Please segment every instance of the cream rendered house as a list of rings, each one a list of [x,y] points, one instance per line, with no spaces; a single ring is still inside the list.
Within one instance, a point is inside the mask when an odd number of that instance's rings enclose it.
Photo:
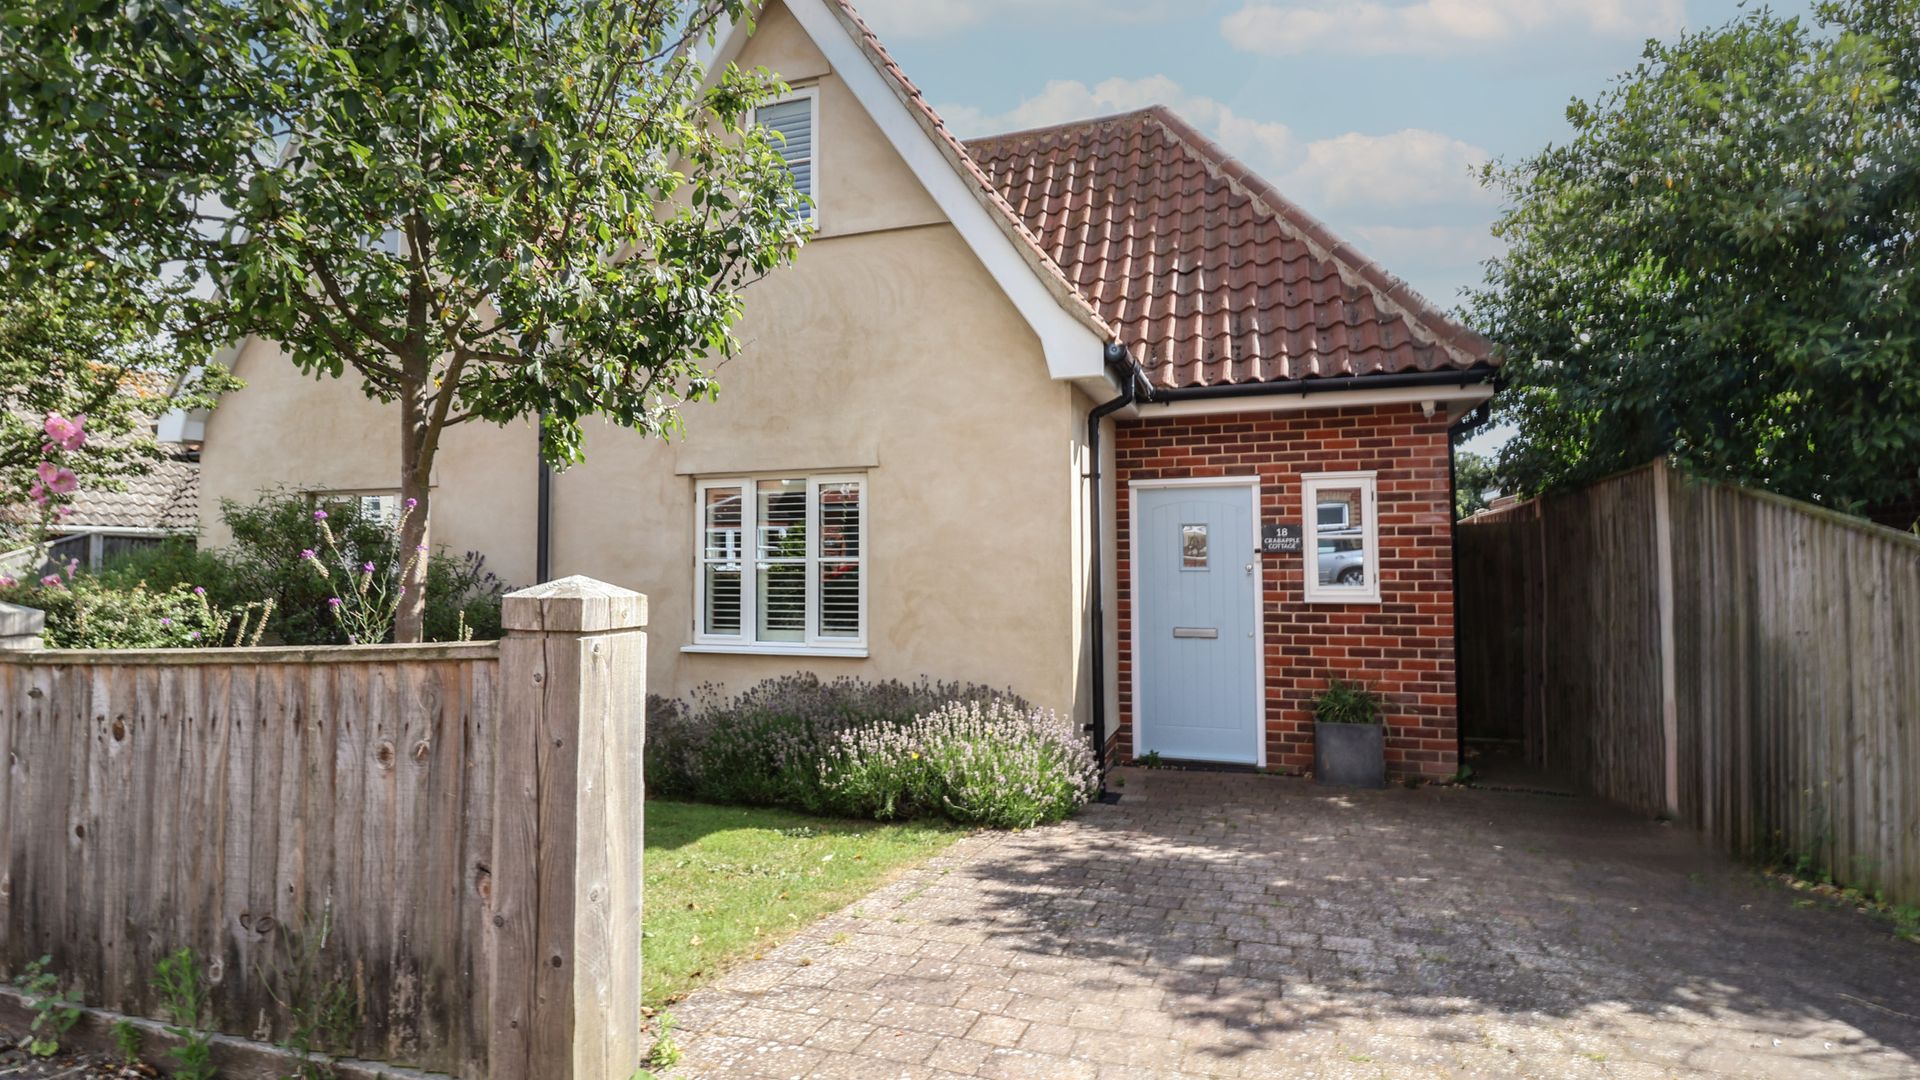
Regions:
[[[1399,609],[1394,589],[1399,502],[1407,490],[1445,500],[1445,427],[1491,393],[1484,347],[1258,182],[1162,110],[965,145],[953,138],[850,7],[838,0],[770,0],[755,26],[724,33],[712,61],[773,68],[794,90],[760,117],[787,134],[788,162],[816,200],[816,234],[793,267],[755,284],[747,295],[742,354],[720,368],[721,399],[686,409],[686,435],[668,444],[610,428],[589,432],[586,464],[552,478],[544,504],[532,427],[451,429],[434,479],[434,542],[481,553],[507,581],[583,573],[642,591],[651,598],[650,690],[681,695],[706,682],[736,687],[799,669],[872,678],[938,678],[991,682],[1091,721],[1120,754],[1179,748],[1184,719],[1130,714],[1145,678],[1164,692],[1201,672],[1247,681],[1244,694],[1204,704],[1201,725],[1231,730],[1220,759],[1281,766],[1286,676],[1267,634],[1180,638],[1229,661],[1198,663],[1133,640],[1129,485],[1166,476],[1119,478],[1114,446],[1213,438],[1222,417],[1386,416],[1419,463],[1333,493],[1379,513],[1362,554],[1374,615]],[[202,534],[220,544],[219,502],[275,486],[372,495],[393,490],[399,419],[347,382],[305,378],[267,341],[240,346],[233,365],[246,384],[207,418],[202,462]],[[1163,584],[1197,587],[1212,569],[1246,582],[1209,602],[1248,606],[1245,622],[1269,625],[1282,604],[1306,602],[1292,565],[1254,554],[1266,505],[1298,494],[1249,459],[1198,471],[1194,490],[1254,508],[1211,536],[1220,557]],[[1301,333],[1301,319],[1372,327],[1306,348],[1260,342]],[[1441,677],[1427,652],[1414,659],[1449,703],[1433,711],[1451,739],[1451,640]],[[1282,267],[1271,288],[1234,281],[1240,266]],[[1423,559],[1437,534],[1425,501],[1414,512]],[[1246,337],[1256,355],[1207,366]]]

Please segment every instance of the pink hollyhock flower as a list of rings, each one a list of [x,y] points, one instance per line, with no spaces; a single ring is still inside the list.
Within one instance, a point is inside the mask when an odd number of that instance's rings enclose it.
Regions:
[[[54,588],[64,588],[64,582],[58,573],[47,575],[40,579],[40,583],[43,587]]]
[[[8,575],[0,574],[0,588],[10,588],[16,586],[18,583],[17,579]]]
[[[36,473],[40,483],[50,493],[58,495],[69,494],[78,488],[78,478],[71,470],[61,467],[50,461],[42,461],[37,467]]]
[[[37,505],[44,507],[50,502],[48,492],[37,479],[29,485],[28,494],[31,500]]]
[[[62,505],[55,508],[56,515],[62,518],[68,517],[74,513],[74,508],[69,505]]]
[[[67,451],[77,451],[85,445],[86,437],[84,430],[85,418],[84,414],[76,416],[70,420],[50,411],[46,416],[43,429],[51,444]]]

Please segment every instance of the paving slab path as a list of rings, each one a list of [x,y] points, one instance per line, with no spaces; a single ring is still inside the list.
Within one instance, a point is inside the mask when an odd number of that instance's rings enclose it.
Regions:
[[[1455,789],[1335,792],[1292,778],[1127,769],[1114,775],[1122,800],[1058,825],[1014,834],[978,834],[673,1007],[685,1058],[665,1076],[744,1078],[1082,1078],[1677,1077],[1920,1078],[1920,946],[1895,938],[1882,920],[1805,900],[1708,850],[1696,836],[1586,799]]]

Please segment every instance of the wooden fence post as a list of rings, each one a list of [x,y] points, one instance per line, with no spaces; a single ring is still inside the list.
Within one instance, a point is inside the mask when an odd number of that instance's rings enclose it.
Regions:
[[[497,730],[491,905],[492,942],[489,1059],[490,1080],[626,1080],[641,1065],[641,921],[646,597],[585,577],[569,577],[510,594],[504,599],[500,681],[504,697]]]
[[[1661,685],[1663,776],[1663,803],[1665,816],[1671,820],[1680,817],[1678,707],[1675,613],[1675,576],[1670,473],[1666,460],[1659,457],[1652,464],[1658,608]]]

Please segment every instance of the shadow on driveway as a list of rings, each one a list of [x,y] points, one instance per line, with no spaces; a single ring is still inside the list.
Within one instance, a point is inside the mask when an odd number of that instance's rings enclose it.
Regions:
[[[1297,779],[1125,770],[1115,776],[1122,800],[1057,827],[977,837],[683,1004],[690,1076],[1388,1076],[1419,1075],[1901,1077],[1920,1076],[1920,950],[1866,915],[1810,905],[1708,850],[1693,835],[1581,799],[1448,789],[1336,793]]]

